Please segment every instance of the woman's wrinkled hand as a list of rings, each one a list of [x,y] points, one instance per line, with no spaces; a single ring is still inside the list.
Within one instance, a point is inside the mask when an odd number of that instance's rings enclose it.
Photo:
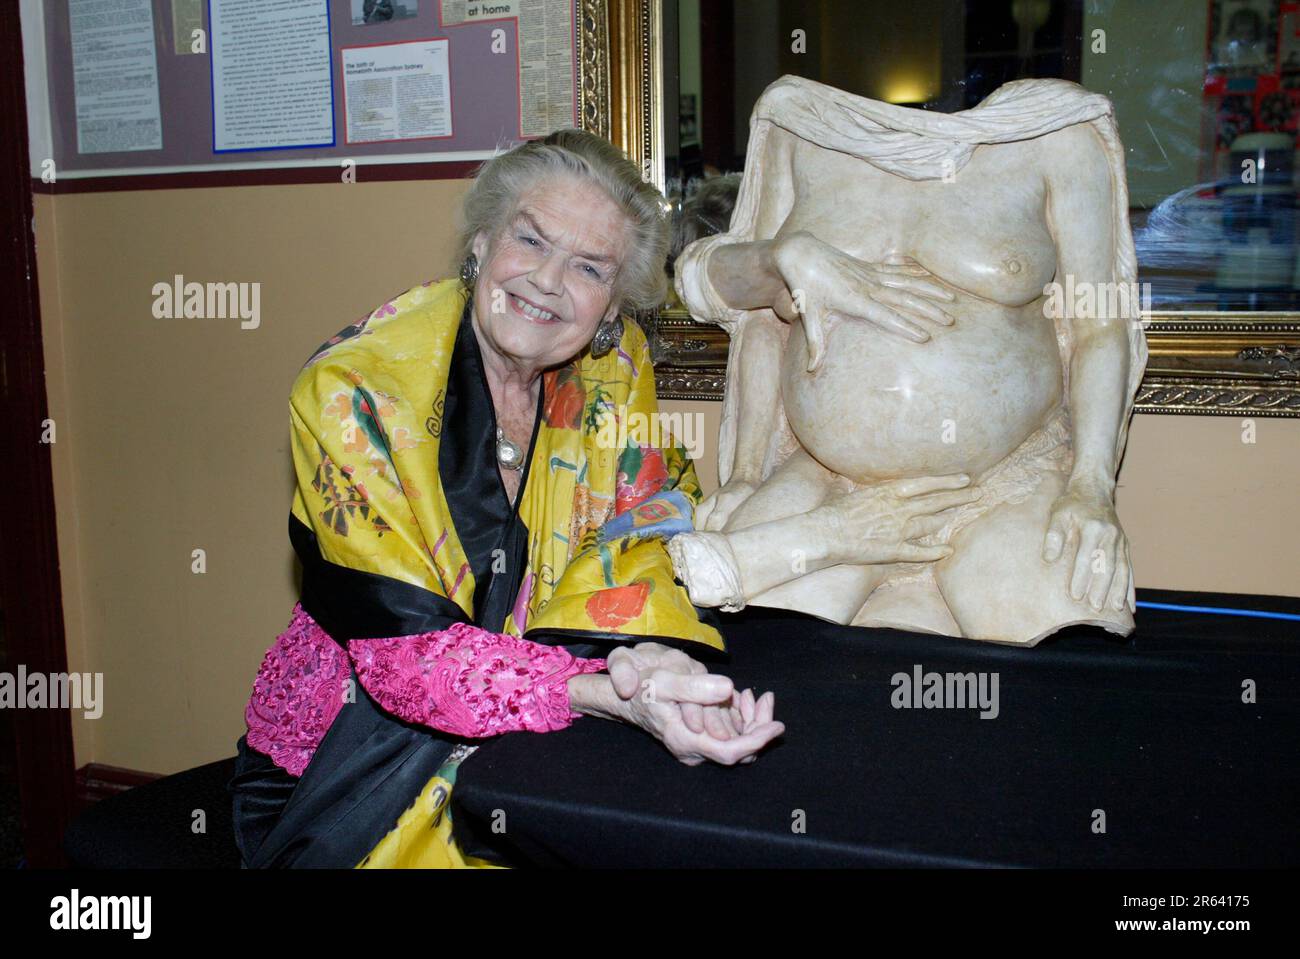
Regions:
[[[822,533],[828,553],[840,563],[867,564],[938,561],[952,554],[952,547],[945,545],[922,545],[911,541],[939,531],[951,520],[944,511],[979,500],[982,493],[978,487],[968,487],[971,478],[964,473],[950,476],[906,478],[866,487],[838,496],[812,511],[823,523]]]
[[[723,530],[732,513],[754,493],[756,486],[746,481],[734,478],[705,498],[694,510],[694,526],[696,530]]]
[[[912,258],[895,254],[878,263],[869,263],[851,256],[805,231],[798,231],[779,238],[772,254],[773,264],[787,286],[785,293],[772,308],[786,319],[801,314],[809,352],[808,371],[813,371],[820,365],[825,351],[824,323],[831,313],[861,320],[918,344],[930,340],[929,326],[952,326],[954,318],[935,304],[952,302],[956,296],[933,279],[931,274]]]
[[[650,642],[615,649],[607,659],[610,679],[621,704],[620,717],[659,738],[673,755],[686,765],[697,765],[707,760],[726,765],[752,762],[763,747],[784,732],[784,724],[774,720],[774,695],[769,691],[756,699],[752,690],[736,691],[730,678],[708,673],[704,666],[681,651],[657,643]]]
[[[1071,487],[1053,503],[1043,544],[1042,559],[1055,565],[1064,556],[1070,564],[1069,591],[1071,598],[1079,602],[1086,601],[1094,610],[1135,611],[1135,593],[1127,540],[1120,526],[1111,496],[1099,490],[1078,489]]]

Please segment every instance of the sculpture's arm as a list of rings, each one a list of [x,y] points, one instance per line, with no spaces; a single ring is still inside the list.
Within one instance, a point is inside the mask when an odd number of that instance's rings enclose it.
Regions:
[[[777,253],[783,243],[782,237],[721,246],[712,252],[708,266],[708,280],[722,301],[731,309],[742,310],[772,309],[780,318],[788,322],[795,318],[791,297],[777,260]]]
[[[755,488],[761,481],[763,463],[772,433],[777,429],[780,406],[779,372],[789,330],[788,325],[772,313],[755,313],[745,322],[745,330],[732,332],[742,337],[734,361],[728,369],[728,377],[735,376],[737,394],[734,451],[728,485],[744,484]],[[714,521],[725,519],[720,513]]]
[[[793,204],[792,136],[778,127],[772,127],[758,153],[746,162],[762,164],[762,189],[752,235],[766,239],[737,242],[729,233],[707,238],[687,248],[677,262],[677,290],[693,315],[722,324],[737,343],[728,368],[735,394],[733,454],[724,485],[696,510],[699,528],[721,528],[730,514],[760,483],[764,457],[779,416],[779,388],[777,379],[788,330],[785,322],[793,318],[788,290],[773,258],[777,234]],[[752,311],[745,318],[742,322],[740,311]],[[763,311],[780,308],[780,314]]]
[[[1042,552],[1046,561],[1073,560],[1069,591],[1076,600],[1086,596],[1092,607],[1121,609],[1125,602],[1132,604],[1128,548],[1114,509],[1118,435],[1133,406],[1128,390],[1130,360],[1128,323],[1137,319],[1106,315],[1110,285],[1119,281],[1114,271],[1116,237],[1125,224],[1117,223],[1111,171],[1100,137],[1089,125],[1077,125],[1044,140],[1048,223],[1058,250],[1057,282],[1064,285],[1070,276],[1077,291],[1093,284],[1097,309],[1090,315],[1070,318],[1074,347],[1069,362],[1069,396],[1074,461],[1065,494],[1054,505]]]
[[[809,511],[726,532],[701,532],[675,536],[667,542],[669,553],[695,604],[737,610],[763,592],[814,572],[842,564],[857,565],[937,561],[952,554],[951,545],[924,545],[916,541],[939,531],[950,520],[945,511],[976,501],[982,494],[978,488],[970,488],[968,474],[943,477],[916,477],[884,482],[836,496]]]

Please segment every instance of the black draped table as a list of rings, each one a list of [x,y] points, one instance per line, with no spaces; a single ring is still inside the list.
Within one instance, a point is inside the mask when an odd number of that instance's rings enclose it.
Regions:
[[[1136,633],[1124,640],[1090,627],[1073,627],[1028,650],[892,630],[834,626],[801,614],[753,607],[721,617],[731,660],[719,668],[743,686],[773,690],[786,733],[750,765],[685,767],[645,732],[614,722],[584,717],[558,734],[511,734],[489,743],[462,766],[453,799],[458,834],[466,844],[517,866],[952,866],[1212,867],[1300,865],[1300,622],[1138,607]],[[987,694],[997,676],[997,716],[983,719],[976,708],[926,708],[921,692],[905,697],[899,674],[915,677],[919,667],[924,692],[927,672],[983,675]],[[1240,608],[1300,615],[1300,598],[1138,590],[1139,602]]]

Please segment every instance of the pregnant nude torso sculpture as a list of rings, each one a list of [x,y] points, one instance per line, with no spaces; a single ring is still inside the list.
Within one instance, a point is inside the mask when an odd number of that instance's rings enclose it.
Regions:
[[[1108,100],[1067,81],[1031,80],[1005,84],[974,109],[948,116],[875,102],[805,79],[786,76],[767,89],[754,109],[745,173],[729,231],[689,245],[676,263],[677,289],[695,318],[727,327],[731,340],[719,451],[720,489],[698,507],[695,530],[668,541],[675,568],[696,604],[736,610],[748,603],[800,610],[837,623],[893,627],[1030,646],[1065,625],[1088,622],[1124,636],[1133,630],[1134,593],[1128,546],[1114,511],[1115,480],[1147,351],[1139,311],[1123,156]]]

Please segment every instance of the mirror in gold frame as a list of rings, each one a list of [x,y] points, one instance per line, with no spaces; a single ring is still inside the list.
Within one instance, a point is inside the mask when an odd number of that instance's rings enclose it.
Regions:
[[[1247,19],[1271,29],[1274,0],[1181,0],[1161,7],[1172,20],[1164,34],[1211,37],[1204,59],[1195,63],[1125,29],[1120,0],[1043,0],[1030,11],[1015,0],[920,0],[907,6],[914,17],[943,13],[927,22],[949,48],[967,46],[958,60],[943,52],[934,74],[961,72],[960,81],[916,94],[914,105],[951,111],[972,106],[963,97],[985,95],[1001,82],[1021,76],[1065,76],[1113,97],[1129,156],[1130,178],[1140,183],[1130,215],[1139,241],[1140,278],[1160,291],[1143,313],[1151,356],[1135,407],[1140,412],[1300,417],[1300,282],[1251,286],[1251,276],[1197,277],[1186,268],[1194,251],[1209,255],[1224,243],[1205,216],[1178,218],[1183,228],[1200,228],[1163,247],[1174,201],[1186,203],[1189,190],[1223,195],[1223,169],[1238,159],[1230,147],[1251,132],[1249,119],[1224,120],[1223,95],[1193,106],[1202,129],[1192,136],[1188,123],[1164,128],[1152,120],[1164,106],[1205,94],[1206,81],[1241,85],[1240,74],[1263,67],[1235,64],[1253,48],[1214,39],[1246,4],[1255,14],[1237,16],[1238,33]],[[854,45],[853,34],[832,25],[848,23],[845,0],[745,0],[739,17],[730,0],[579,0],[583,122],[623,148],[655,184],[672,192],[682,171],[682,133],[708,142],[711,129],[728,128],[730,137],[746,130],[749,104],[738,105],[735,95],[755,97],[772,78],[791,71],[850,89],[840,48]],[[720,399],[725,385],[727,338],[720,328],[696,322],[675,300],[642,321],[652,336],[661,398]],[[695,39],[696,58],[714,77],[736,93],[720,110],[687,101],[679,65],[683,6],[711,22]],[[807,61],[793,60],[783,50],[766,58],[771,77],[726,73],[754,49],[751,34],[763,24],[764,9],[778,37],[789,37],[791,16],[806,23]],[[1107,73],[1089,72],[1088,53],[1060,40],[1061,36],[1098,37],[1097,30],[1132,48],[1105,62]],[[1160,164],[1178,160],[1186,170],[1218,166],[1210,180],[1175,190]],[[1285,57],[1296,56],[1295,126],[1300,126],[1300,52],[1266,46],[1260,57],[1288,76]],[[1133,113],[1126,128],[1120,92],[1142,88],[1149,115]],[[902,22],[876,31],[876,35],[915,40],[922,35]],[[859,21],[874,7],[905,17],[898,4],[854,1]],[[987,20],[974,30],[953,23],[951,13],[959,6],[966,17]],[[1043,23],[1027,31],[1015,18],[1040,13]],[[743,149],[719,168],[740,171]],[[855,92],[886,99],[863,80]],[[1300,236],[1290,255],[1300,277]],[[1201,149],[1205,156],[1179,158],[1175,152]],[[1202,81],[1189,92],[1186,81],[1193,73]],[[818,50],[821,35],[834,39]],[[804,68],[815,60],[830,67]],[[963,92],[982,83],[990,89]]]

